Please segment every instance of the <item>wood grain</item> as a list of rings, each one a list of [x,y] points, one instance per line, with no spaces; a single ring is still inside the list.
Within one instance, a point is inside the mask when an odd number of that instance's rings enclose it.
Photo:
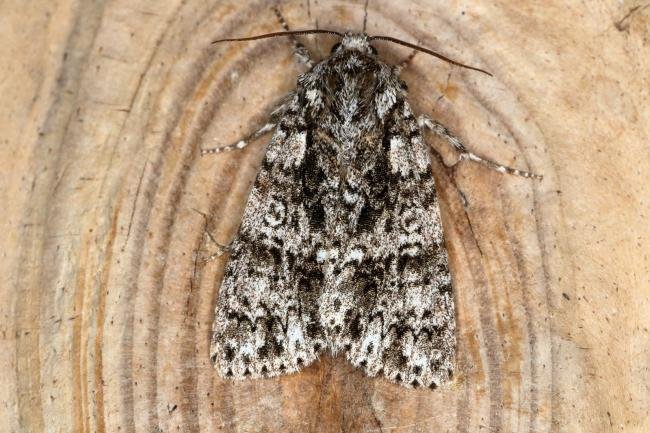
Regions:
[[[225,244],[236,232],[248,192],[264,153],[264,139],[240,152],[201,158],[198,149],[233,141],[251,131],[294,84],[300,69],[293,61],[287,40],[210,46],[211,39],[250,35],[279,29],[268,1],[43,1],[0,3],[0,52],[1,202],[0,326],[0,432],[645,432],[650,431],[650,228],[650,100],[650,7],[634,2],[495,1],[371,0],[367,31],[415,41],[493,72],[493,78],[455,68],[422,54],[403,72],[415,111],[432,115],[455,131],[479,154],[545,175],[542,183],[501,175],[464,162],[451,182],[439,161],[435,165],[455,291],[459,329],[458,374],[454,383],[444,389],[411,391],[379,379],[366,378],[342,359],[327,356],[301,373],[278,379],[234,383],[218,379],[208,360],[211,321],[226,258],[204,264],[206,228]],[[360,29],[364,2],[312,1],[282,3],[281,8],[293,28]],[[311,51],[325,56],[334,40],[324,36],[304,38]],[[377,45],[382,57],[396,63],[410,52],[383,42]],[[443,143],[428,138],[449,159]]]

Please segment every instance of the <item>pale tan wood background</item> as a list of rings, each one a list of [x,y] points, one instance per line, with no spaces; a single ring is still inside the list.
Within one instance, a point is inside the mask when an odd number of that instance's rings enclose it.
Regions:
[[[205,264],[204,220],[194,209],[209,215],[207,227],[225,244],[233,237],[264,150],[264,139],[241,152],[201,159],[198,148],[228,143],[250,131],[295,82],[298,72],[286,40],[210,46],[211,39],[279,30],[268,2],[142,1],[36,1],[0,3],[0,125],[1,229],[0,346],[0,431],[7,432],[646,432],[650,431],[650,222],[650,7],[634,2],[370,0],[369,31],[413,40],[494,72],[493,78],[455,68],[421,54],[405,72],[415,110],[438,118],[463,137],[476,152],[545,175],[542,182],[503,176],[472,164],[462,164],[455,181],[468,200],[467,209],[438,161],[435,165],[457,302],[459,375],[451,386],[435,391],[411,391],[378,379],[368,379],[340,358],[325,357],[302,373],[279,379],[233,383],[220,380],[210,366],[208,351],[213,310],[226,258]],[[280,6],[294,28],[361,29],[363,1],[286,1]],[[409,54],[407,49],[377,43],[381,56],[394,63]],[[329,37],[306,38],[305,43],[321,56],[335,42]]]

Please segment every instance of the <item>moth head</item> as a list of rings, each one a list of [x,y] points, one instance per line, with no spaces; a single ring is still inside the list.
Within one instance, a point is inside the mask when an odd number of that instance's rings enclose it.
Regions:
[[[331,54],[342,52],[348,50],[355,50],[367,55],[376,56],[378,51],[370,44],[370,39],[366,33],[359,33],[345,32],[341,41],[332,47]]]

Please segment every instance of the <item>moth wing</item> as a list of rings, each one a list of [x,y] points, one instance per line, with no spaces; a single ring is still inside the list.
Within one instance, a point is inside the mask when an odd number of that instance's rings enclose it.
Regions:
[[[292,128],[285,132],[281,126],[274,134],[248,200],[239,231],[231,245],[230,254],[216,307],[210,356],[222,377],[268,377],[296,371],[314,361],[325,344],[318,317],[318,299],[322,285],[323,275],[315,259],[314,250],[320,239],[319,233],[309,225],[314,201],[304,198],[306,176],[304,162],[307,136],[304,130]],[[282,122],[290,124],[292,119],[284,118]]]
[[[397,111],[386,129],[386,135],[380,139],[364,163],[351,170],[347,183],[350,190],[360,197],[348,218],[350,234],[339,262],[339,275],[335,290],[325,296],[322,308],[328,317],[335,317],[335,348],[346,352],[348,360],[372,376],[382,374],[392,381],[406,385],[435,387],[451,378],[455,361],[455,319],[450,277],[437,196],[432,174],[428,149],[405,100],[403,110]]]

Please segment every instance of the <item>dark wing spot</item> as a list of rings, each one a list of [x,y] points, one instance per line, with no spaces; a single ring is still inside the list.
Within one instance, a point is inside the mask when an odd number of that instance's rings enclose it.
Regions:
[[[324,227],[325,215],[325,211],[323,205],[319,202],[313,205],[309,210],[309,225],[311,229],[320,229]]]
[[[308,336],[313,338],[318,335],[319,330],[319,326],[315,323],[311,323],[307,325],[306,330]]]
[[[358,217],[357,226],[360,232],[369,232],[373,230],[376,224],[377,219],[381,216],[383,210],[379,209],[375,209],[368,203],[366,203],[360,212]]]
[[[277,269],[281,269],[283,261],[282,260],[282,253],[279,249],[275,247],[271,247],[270,249],[269,247],[269,252],[273,258],[274,262],[274,268]]]
[[[273,344],[273,352],[275,355],[279,355],[283,353],[284,351],[284,349],[281,343],[282,342],[274,341]]]
[[[268,357],[268,348],[267,344],[264,345],[258,348],[257,352],[258,356],[260,359],[264,359]]]
[[[350,323],[349,330],[350,335],[354,340],[358,340],[360,339],[362,330],[361,321],[358,315],[354,317]]]
[[[232,347],[228,346],[225,349],[224,357],[227,362],[231,362],[234,358],[234,350]]]

